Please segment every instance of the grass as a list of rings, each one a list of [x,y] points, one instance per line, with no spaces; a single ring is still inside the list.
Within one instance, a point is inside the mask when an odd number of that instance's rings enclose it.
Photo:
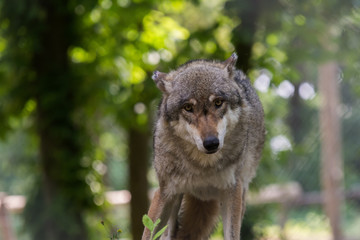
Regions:
[[[258,234],[258,240],[306,240],[310,239],[323,240],[331,240],[331,233],[328,221],[324,214],[320,206],[315,207],[310,207],[294,209],[289,212],[288,219],[283,228],[277,223],[279,215],[279,209],[274,207],[271,214],[270,221],[260,221],[255,224],[254,229]],[[125,205],[114,208],[107,212],[106,218],[112,219],[109,223],[100,224],[101,216],[92,216],[87,222],[92,230],[89,235],[91,235],[90,239],[103,240],[107,239],[114,240],[120,239],[123,240],[131,240],[129,220],[129,205]],[[343,216],[342,222],[343,224],[343,231],[347,239],[360,239],[360,208],[358,203],[354,202],[351,204],[347,203],[342,210]],[[20,214],[10,214],[10,217],[14,231],[19,239],[30,239],[26,232],[22,226],[22,220]],[[220,222],[217,228],[210,240],[223,240],[222,227]],[[115,226],[117,227],[104,228],[104,227]],[[153,238],[155,237],[156,233],[153,233]],[[122,232],[117,232],[121,228]]]

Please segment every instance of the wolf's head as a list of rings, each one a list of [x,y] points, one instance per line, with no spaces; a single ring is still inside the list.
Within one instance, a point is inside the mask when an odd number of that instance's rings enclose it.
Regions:
[[[244,104],[241,97],[244,93],[235,80],[235,74],[239,78],[246,78],[243,74],[235,69],[235,64],[238,56],[234,53],[230,58],[223,62],[219,62],[200,60],[191,61],[183,65],[177,69],[168,73],[154,72],[153,79],[158,87],[163,93],[163,98],[161,110],[161,114],[169,124],[176,135],[196,146],[199,151],[209,154],[217,153],[223,147],[226,134],[238,123]]]

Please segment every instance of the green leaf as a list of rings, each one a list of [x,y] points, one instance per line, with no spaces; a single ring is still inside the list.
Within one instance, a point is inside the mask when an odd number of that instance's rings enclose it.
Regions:
[[[154,230],[158,224],[159,224],[161,220],[159,219],[157,219],[154,224]]]
[[[156,240],[158,238],[164,233],[168,226],[167,224],[166,226],[162,228],[162,229],[157,232],[152,240]]]
[[[142,221],[143,221],[144,226],[150,230],[151,231],[155,230],[154,229],[154,224],[153,222],[148,215],[145,214],[143,217]]]

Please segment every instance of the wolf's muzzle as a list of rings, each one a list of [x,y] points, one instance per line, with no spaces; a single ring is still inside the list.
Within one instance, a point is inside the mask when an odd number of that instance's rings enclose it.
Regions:
[[[203,144],[204,148],[208,151],[205,153],[212,154],[210,153],[214,153],[218,150],[219,144],[219,140],[218,138],[213,136],[209,136],[208,138],[207,136],[203,142]]]

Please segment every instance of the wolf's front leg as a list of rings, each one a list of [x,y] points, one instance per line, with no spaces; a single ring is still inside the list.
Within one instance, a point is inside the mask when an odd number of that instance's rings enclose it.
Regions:
[[[170,217],[170,225],[168,230],[170,238],[175,230],[176,218],[173,220],[174,216],[172,216],[175,212],[177,213],[180,207],[181,203],[181,197],[183,196],[178,196],[168,197],[161,193],[159,188],[155,193],[149,209],[148,215],[154,223],[158,219],[162,220],[155,229],[153,233],[156,233],[164,227],[167,223]],[[150,229],[145,228],[143,233],[142,240],[150,240],[151,234]]]
[[[240,240],[240,232],[242,220],[242,216],[245,209],[245,199],[244,189],[241,182],[239,182],[232,188],[227,190],[224,194],[223,199],[221,205],[224,233],[224,240]]]
[[[183,196],[183,194],[179,194],[181,195],[176,196],[171,207],[171,212],[169,217],[167,231],[167,235],[164,234],[161,239],[170,240],[174,237],[176,233],[177,227],[178,214],[180,209]],[[162,219],[161,220],[162,222]]]

